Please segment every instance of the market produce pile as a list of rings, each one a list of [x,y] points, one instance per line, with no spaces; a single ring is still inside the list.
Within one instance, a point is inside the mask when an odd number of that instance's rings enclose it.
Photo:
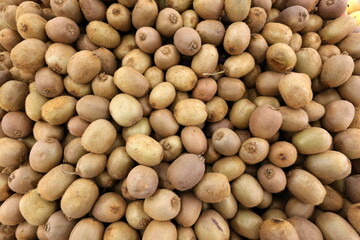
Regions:
[[[239,240],[243,239],[278,240],[360,240],[360,0],[354,0],[40,0],[33,1],[1,0],[0,8],[0,239],[81,240]]]

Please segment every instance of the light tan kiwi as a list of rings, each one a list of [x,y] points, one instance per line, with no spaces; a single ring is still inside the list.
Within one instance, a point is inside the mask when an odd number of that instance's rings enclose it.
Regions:
[[[104,119],[98,119],[91,123],[87,128],[83,134],[81,138],[81,144],[86,150],[91,152],[100,154],[104,153],[109,150],[112,146],[116,138],[117,133],[115,127],[108,121]]]
[[[74,220],[68,220],[61,210],[60,210],[51,215],[45,225],[45,234],[47,238],[52,239],[60,239],[64,237],[68,238],[69,237],[72,230],[78,221]]]
[[[119,147],[114,149],[108,158],[106,163],[106,167],[109,174],[112,178],[117,179],[124,179],[130,171],[134,166],[136,162],[132,159],[130,157],[126,152],[125,147]]]
[[[161,82],[152,89],[149,96],[149,101],[151,106],[155,109],[162,109],[168,107],[174,101],[176,93],[175,87],[170,83],[168,82]]]
[[[139,101],[130,95],[122,93],[117,95],[111,100],[109,107],[110,113],[115,122],[124,127],[128,127],[134,124],[140,120],[142,118],[143,114],[143,110],[139,102]],[[131,111],[128,110],[131,109]]]
[[[178,64],[180,60],[180,54],[176,48],[175,45],[169,44],[165,45],[164,45],[157,49],[154,56],[154,61],[156,66],[163,70],[167,70],[169,68]]]
[[[319,36],[321,37],[322,41],[326,43],[335,44],[339,42],[352,32],[355,28],[355,23],[354,19],[349,16],[344,15],[334,20],[319,31]]]
[[[123,32],[126,32],[132,29],[131,18],[131,12],[128,8],[123,5],[119,3],[113,3],[107,8],[106,13],[106,18],[109,24],[116,29]]]
[[[36,171],[40,172],[45,173],[49,171],[60,163],[62,156],[63,149],[59,141],[53,138],[48,138],[46,139],[37,141],[32,148],[29,155],[29,162],[31,167]]]
[[[77,163],[75,172],[81,177],[84,178],[93,178],[97,176],[105,169],[107,157],[103,154],[88,153],[81,157]]]
[[[181,240],[194,239],[196,238],[196,235],[193,229],[194,228],[189,227],[185,228],[186,227],[177,227],[177,239]]]
[[[152,66],[152,60],[150,55],[146,53],[139,49],[134,49],[126,53],[126,54],[122,59],[122,63],[121,61],[122,66],[125,66],[133,68],[142,74],[144,74],[146,70]]]
[[[146,227],[152,220],[144,211],[143,206],[144,201],[142,200],[136,200],[138,201],[133,201],[128,203],[126,210],[125,216],[128,223],[131,227],[137,230],[144,230]]]
[[[3,28],[0,32],[0,43],[5,50],[11,52],[12,49],[19,43],[23,40],[21,36],[20,36],[18,32],[10,28],[6,27],[7,28]]]
[[[279,22],[284,24],[290,27],[293,32],[297,32],[303,29],[306,25],[309,19],[309,14],[306,8],[305,8],[301,6],[295,6],[297,5],[288,7],[281,12],[278,19]]]
[[[342,52],[347,52],[352,58],[357,59],[360,57],[359,50],[354,46],[358,46],[360,37],[359,39],[360,34],[358,33],[352,33],[340,42],[338,46]]]
[[[279,111],[282,115],[283,119],[282,125],[281,125],[280,129],[285,131],[292,132],[300,131],[306,128],[309,122],[308,116],[306,112],[302,109],[293,109],[289,107],[285,106],[281,107],[280,107]]]
[[[220,21],[216,20],[206,20],[199,22],[196,27],[196,31],[198,32],[201,38],[202,43],[205,44],[211,44],[217,46],[219,46],[222,42],[224,38],[225,34],[225,28],[223,24]]]
[[[250,9],[251,5],[251,1],[249,0],[247,0],[239,2],[235,0],[225,0],[224,2],[224,6],[225,12],[228,18],[231,22],[242,21],[248,16]]]
[[[330,212],[324,212],[317,217],[315,222],[317,226],[321,231],[325,239],[333,240],[337,239],[339,240],[346,239],[355,239],[360,238],[358,234],[352,226],[343,218],[337,214]]]
[[[339,92],[343,98],[351,102],[353,105],[358,106],[360,105],[360,101],[357,94],[356,93],[360,83],[360,77],[355,75],[352,75],[345,83],[338,88]]]
[[[32,225],[38,226],[46,223],[46,222],[51,215],[55,212],[57,207],[57,203],[55,202],[51,202],[41,199],[36,189],[33,189],[25,194],[21,199],[19,203],[19,207],[21,214],[25,219],[26,221]]]
[[[109,48],[113,48],[117,47],[120,43],[121,39],[120,35],[110,24],[98,21],[91,21],[86,27],[86,33],[90,40],[95,44],[101,47]]]
[[[286,74],[280,81],[278,86],[280,94],[288,106],[294,108],[300,108],[304,106],[312,100],[313,94],[311,88],[311,82],[309,76],[303,74],[292,72],[293,73]],[[294,89],[297,89],[295,94]]]
[[[298,33],[293,33],[289,45],[295,52],[299,51],[302,46],[303,42],[303,40],[300,34]]]
[[[259,33],[262,29],[264,26],[266,22],[267,16],[266,10],[264,8],[256,6],[255,6],[251,8],[249,14],[245,20],[245,21],[249,27],[252,34],[255,33]]]
[[[292,32],[290,28],[284,24],[280,23],[270,22],[265,24],[264,28],[262,29],[261,34],[265,39],[269,45],[271,45],[277,43],[282,43],[289,44],[292,36]]]
[[[246,173],[244,173],[239,177],[232,182],[231,184],[231,188],[232,192],[237,200],[241,203],[240,204],[246,207],[254,207],[258,205],[262,202],[264,194],[264,192],[259,182],[252,176]]]
[[[228,108],[227,104],[225,100],[217,96],[216,96],[206,103],[206,110],[208,115],[207,117],[207,121],[213,123],[218,122],[224,119],[227,114],[228,110]]]
[[[231,24],[227,29],[224,37],[223,44],[225,51],[231,55],[238,55],[242,53],[248,47],[250,40],[250,33],[251,35],[250,29],[246,23],[242,22],[238,22]]]
[[[253,165],[262,161],[265,159],[269,152],[269,143],[265,140],[261,138],[255,137],[253,137],[248,139],[243,142],[240,148],[239,155],[240,157],[245,163]]]
[[[103,237],[104,232],[105,228],[103,224],[99,221],[93,218],[83,218],[75,225],[70,234],[69,239],[70,240],[75,240],[83,237],[88,239],[91,238],[98,240],[102,239]]]
[[[261,63],[265,60],[266,52],[268,48],[268,45],[265,39],[261,34],[253,33],[251,36],[250,42],[248,47],[247,50],[253,57],[255,61],[256,64],[260,64]]]
[[[0,173],[0,191],[1,195],[0,199],[1,201],[5,201],[8,197],[10,197],[12,193],[10,188],[8,184],[8,179],[9,175],[4,173]]]
[[[198,79],[195,72],[190,68],[185,66],[177,65],[175,65],[168,69],[165,76],[166,81],[172,83],[174,86],[176,90],[184,91],[188,91],[193,89],[194,88],[196,84]]]
[[[256,105],[249,100],[247,99],[242,99],[236,102],[235,102],[230,111],[230,113],[229,117],[232,124],[236,127],[242,129],[246,128],[249,126],[249,122],[251,115],[256,108]]]
[[[67,140],[65,144],[63,142],[64,148],[64,155],[63,153],[64,162],[66,162],[72,164],[76,164],[80,158],[81,157],[87,153],[87,152],[83,147],[81,144],[81,138],[79,137],[77,138],[71,138]]]
[[[351,57],[347,55],[343,54],[344,55],[336,55],[329,58],[324,62],[321,73],[320,77],[321,83],[322,83],[326,86],[331,87],[337,87],[345,83],[350,77],[353,71],[354,67],[354,63]]]
[[[278,218],[271,218],[273,219],[269,219],[265,220],[261,226],[260,231],[260,239],[267,240],[284,240],[288,239],[299,240],[299,237],[294,226],[289,222],[285,220]]]
[[[212,169],[213,172],[218,172],[223,174],[227,177],[229,181],[231,181],[239,177],[245,170],[245,164],[242,160],[242,159],[237,156],[231,156],[229,157],[224,157],[216,161],[213,166]]]
[[[123,197],[120,195],[114,192],[107,192],[99,197],[99,198],[95,203],[93,207],[91,212],[93,216],[97,219],[102,222],[110,223],[115,222],[121,219],[125,214],[126,207],[126,203]]]
[[[268,66],[274,71],[284,73],[290,72],[294,68],[297,61],[296,55],[292,48],[287,45],[288,44],[280,43],[275,43],[269,47],[266,53],[266,58]]]
[[[245,86],[243,82],[238,79],[234,78],[222,77],[217,82],[218,88],[217,95],[227,101],[235,101],[239,100],[244,96],[245,92]]]
[[[230,193],[230,195],[222,201],[217,203],[214,203],[213,206],[215,210],[219,213],[226,219],[230,219],[234,217],[238,210],[238,205],[237,201],[233,195],[233,194]]]
[[[34,125],[33,132],[34,138],[37,140],[49,138],[54,138],[60,141],[63,139],[64,135],[64,130],[62,126],[52,125],[44,121],[37,121]]]
[[[222,240],[229,239],[230,231],[229,225],[228,224],[222,216],[217,212],[213,210],[209,209],[209,210],[204,211],[200,216],[194,227],[195,232],[199,240],[204,240],[206,239],[213,240],[217,239]],[[209,226],[215,226],[210,228],[209,227]]]
[[[355,108],[351,102],[344,100],[336,100],[326,105],[325,110],[325,114],[322,119],[321,122],[323,127],[329,131],[334,132],[339,132],[344,130],[348,128],[353,120],[353,119],[355,115]],[[342,116],[341,118],[338,116]]]
[[[196,125],[204,123],[207,117],[206,105],[201,101],[197,99],[184,99],[186,100],[179,101],[175,106],[174,112],[174,116],[178,123],[185,126],[194,125]]]
[[[293,197],[286,202],[286,203],[284,211],[288,217],[301,217],[307,219],[308,219],[313,215],[314,211],[314,205],[306,203],[304,203],[298,200],[297,198]]]
[[[131,157],[136,161],[141,164],[148,166],[154,166],[158,164],[162,161],[163,157],[163,149],[161,145],[154,139],[148,136],[141,134],[136,134],[129,137],[126,144],[126,150],[130,157]]]
[[[22,38],[26,39],[31,38],[35,38],[45,42],[48,39],[45,30],[45,26],[47,22],[44,18],[36,14],[28,13],[24,14],[22,14],[16,21],[18,32]]]
[[[89,82],[100,72],[101,68],[101,62],[99,58],[93,53],[87,50],[83,50],[78,52],[71,57],[68,62],[67,67],[67,71],[69,75],[75,82],[84,84]]]
[[[184,28],[185,27],[190,27],[195,29],[199,22],[199,17],[197,13],[193,9],[189,9],[180,14],[181,15]]]
[[[45,60],[48,67],[59,74],[67,74],[67,64],[69,60],[76,52],[74,48],[69,45],[61,43],[52,43],[48,48],[45,54]]]
[[[302,47],[305,48],[312,48],[316,50],[321,46],[321,40],[320,36],[316,33],[312,32],[309,32],[302,35]]]
[[[61,209],[67,218],[75,219],[80,218],[84,216],[89,213],[95,202],[99,194],[99,189],[93,181],[86,179],[77,179],[67,188],[63,195],[61,199],[60,206],[61,204]]]
[[[151,126],[148,118],[144,117],[140,120],[140,121],[130,127],[123,128],[122,133],[122,138],[123,136],[124,140],[127,140],[128,137],[135,134],[139,134],[150,135],[151,131]]]
[[[322,66],[321,58],[319,54],[315,49],[309,48],[301,48],[296,54],[297,59],[296,64],[294,70],[297,72],[306,74],[312,79],[316,78],[320,74]],[[311,66],[307,63],[312,62]]]
[[[54,42],[62,43],[66,44],[70,44],[76,41],[78,38],[80,34],[80,29],[76,23],[72,20],[70,18],[62,17],[55,17],[47,22],[45,26],[46,33],[49,38]]]
[[[320,230],[315,224],[310,221],[306,219],[301,217],[294,216],[286,220],[289,222],[294,226],[299,237],[299,239],[305,239],[310,237],[314,239],[315,240],[319,240],[324,239]]]
[[[2,224],[10,226],[14,226],[24,221],[25,220],[23,216],[21,214],[19,207],[19,203],[23,195],[16,193],[15,193],[5,200],[0,207],[0,219]]]
[[[253,57],[249,53],[245,52],[244,52],[240,54],[240,55],[228,57],[225,61],[223,66],[225,73],[226,76],[234,78],[240,78],[248,74],[254,69],[255,65],[255,61]]]
[[[65,191],[76,178],[76,175],[74,175],[75,168],[68,164],[61,164],[51,170],[41,178],[37,186],[37,191],[41,198],[48,201],[54,201],[58,199],[63,195]]]
[[[0,166],[3,167],[17,167],[23,162],[28,159],[28,150],[25,144],[19,140],[14,139],[10,138],[4,137],[0,139]]]
[[[63,2],[54,0],[50,0],[50,5],[54,12],[56,16],[62,16],[67,17],[73,20],[77,23],[79,23],[83,20],[83,16],[79,3],[79,1],[73,0],[68,0]]]
[[[268,157],[271,163],[281,168],[290,166],[294,164],[297,158],[297,151],[295,147],[295,146],[290,143],[283,141],[278,141],[270,146],[269,156]]]
[[[331,136],[325,129],[317,127],[311,127],[303,130],[293,136],[292,141],[299,153],[306,154],[314,154],[323,152],[329,149],[332,143],[332,138]]]
[[[119,45],[115,48],[113,52],[117,59],[122,60],[125,55],[129,52],[137,47],[135,40],[135,34],[125,34],[127,35],[123,36],[121,41]]]
[[[163,161],[170,162],[174,160],[182,153],[183,147],[180,137],[176,135],[174,135],[169,137],[161,139],[159,142],[162,146],[164,150],[164,156]]]
[[[260,236],[260,228],[263,222],[262,218],[251,210],[244,209],[240,209],[236,214],[234,218],[230,220],[230,225],[232,229],[233,230],[240,235],[246,237],[250,239],[258,239]]]
[[[127,188],[130,195],[136,198],[145,198],[149,197],[154,194],[157,188],[159,182],[157,173],[152,168],[140,165],[135,167],[129,172],[127,179]]]
[[[205,173],[204,176],[199,183],[195,186],[194,191],[196,197],[205,202],[213,203],[222,201],[223,200],[230,194],[230,185],[225,175],[224,175],[220,173]]]
[[[287,187],[292,194],[298,199],[303,202],[315,205],[321,204],[324,199],[326,194],[326,190],[319,180],[315,176],[308,172],[304,170],[298,169],[294,169],[287,173]]]
[[[335,149],[341,152],[347,156],[350,160],[358,158],[360,154],[360,150],[356,147],[359,141],[360,133],[359,129],[353,128],[349,128],[335,135],[334,140],[334,145]]]
[[[153,0],[139,0],[141,1],[137,1],[132,12],[132,23],[134,27],[138,29],[144,26],[153,26],[155,23],[156,18],[158,14],[158,7],[155,1]]]
[[[180,199],[173,191],[166,189],[158,189],[152,196],[145,199],[144,204],[144,211],[153,219],[159,221],[166,221],[172,219],[177,216],[180,210],[181,205],[180,203]]]
[[[179,28],[183,27],[183,20],[180,14],[176,9],[170,8],[163,8],[159,13],[156,19],[156,30],[163,36],[168,38],[173,37],[175,33]]]
[[[286,176],[283,170],[280,168],[274,165],[270,164],[265,164],[260,167],[257,172],[257,178],[259,182],[264,189],[265,190],[271,193],[278,193],[284,190],[286,186]]]
[[[179,212],[175,219],[177,223],[184,227],[191,227],[197,220],[201,212],[201,208],[202,206],[201,201],[194,196],[193,193],[189,192],[182,192],[179,194],[181,205],[181,207]]]
[[[250,118],[249,125],[250,130],[254,136],[259,137],[266,139],[271,137],[280,129],[283,119],[283,118],[280,112],[268,106],[262,106],[255,109]]]
[[[200,155],[205,153],[207,149],[207,142],[206,137],[202,130],[198,127],[194,126],[189,126],[182,129],[181,134],[181,140],[185,149],[190,153],[196,154],[200,154]]]
[[[216,71],[216,68],[218,63],[219,55],[217,50],[216,47],[210,44],[203,44],[199,52],[193,57],[191,64],[191,69],[196,73],[198,77],[206,77],[212,74]]]
[[[172,222],[168,221],[160,221],[152,220],[146,228],[141,239],[146,240],[156,239],[161,240],[176,240],[177,238],[177,233],[175,225]]]
[[[152,66],[146,70],[144,74],[145,78],[149,81],[150,85],[150,88],[153,88],[160,83],[164,81],[165,74],[164,74],[163,70],[156,66]]]
[[[19,224],[16,229],[15,234],[16,239],[36,239],[36,236],[37,226],[34,226],[30,224],[25,221]]]
[[[117,68],[117,63],[115,57],[115,55],[109,50],[103,47],[102,47],[92,51],[100,59],[102,67],[101,71],[103,71],[108,74],[113,75],[115,71]]]
[[[224,5],[224,1],[218,0],[217,0],[210,2],[202,0],[195,0],[193,3],[193,7],[196,12],[198,13],[201,18],[206,19],[218,19],[222,16],[223,12]]]
[[[129,239],[140,240],[140,238],[139,233],[126,223],[122,221],[118,221],[111,224],[105,229],[105,232],[103,238],[105,240],[115,240],[121,238],[125,236],[129,238]]]
[[[150,87],[149,83],[145,77],[140,73],[134,69],[130,67],[125,66],[120,68],[115,72],[114,78],[114,82],[117,87],[123,92],[129,94],[134,97],[143,97]]]

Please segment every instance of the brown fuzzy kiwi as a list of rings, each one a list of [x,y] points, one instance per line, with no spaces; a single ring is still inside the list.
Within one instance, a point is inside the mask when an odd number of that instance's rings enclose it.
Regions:
[[[135,37],[136,43],[142,51],[149,54],[153,54],[160,46],[161,48],[162,42],[161,37],[158,31],[157,32],[154,28],[148,27],[140,27],[136,32]]]
[[[222,240],[229,239],[230,235],[230,228],[228,224],[224,218],[216,211],[211,209],[204,211],[200,216],[194,227],[195,232],[198,239],[207,239],[212,240],[217,239]],[[211,226],[210,228],[208,227]]]
[[[266,53],[266,57],[267,63],[270,69],[277,72],[284,73],[291,72],[293,68],[294,68],[297,61],[296,55],[292,48],[287,45],[288,44],[280,43],[275,43],[269,47]]]
[[[264,138],[264,139],[272,137],[275,133],[279,130],[283,120],[281,113],[274,109],[268,106],[262,106],[255,109],[250,118],[249,125],[250,130],[254,136]]]
[[[297,32],[303,29],[306,25],[309,19],[309,14],[307,10],[307,9],[301,6],[295,6],[297,5],[286,8],[282,11],[279,16],[278,21],[290,27],[293,32]]]
[[[67,124],[67,128],[70,134],[71,134],[76,137],[81,137],[85,130],[89,125],[90,123],[84,120],[79,116],[75,116],[70,119],[69,120]]]
[[[159,221],[166,221],[172,219],[177,216],[180,210],[181,205],[180,203],[180,199],[173,191],[166,189],[158,189],[152,196],[145,199],[144,204],[144,211],[153,219]]]
[[[115,73],[114,78],[114,82],[117,87],[125,93],[129,94],[135,97],[141,97],[145,95],[149,89],[150,87],[149,83],[145,77],[140,73],[134,69],[133,68],[124,66],[124,67],[119,68]],[[127,80],[132,79],[129,81]]]
[[[181,134],[181,140],[185,149],[190,153],[196,154],[200,154],[200,155],[205,153],[207,149],[207,142],[206,137],[202,130],[198,127],[194,126],[189,126],[182,129]]]
[[[109,225],[105,230],[105,232],[103,238],[105,240],[115,240],[125,236],[131,239],[140,239],[139,233],[132,228],[129,224],[122,221],[118,221]]]
[[[46,223],[44,227],[45,229],[45,234],[47,238],[52,239],[60,239],[64,237],[68,238],[69,237],[72,230],[76,224],[78,222],[75,220],[71,220],[67,219],[63,212],[60,210],[51,215]]]
[[[106,155],[102,154],[88,153],[81,157],[78,162],[77,162],[75,171],[80,177],[85,178],[93,178],[97,176],[102,172],[103,172],[106,166],[106,162],[107,158]]]
[[[329,1],[321,0],[318,5],[318,9],[317,14],[324,19],[328,20],[329,19],[334,19],[339,17],[346,11],[347,5],[347,1],[341,0]]]
[[[308,219],[312,216],[314,212],[315,206],[311,204],[301,202],[301,201],[294,197],[291,197],[286,203],[284,211],[288,217],[301,217],[307,219]]]
[[[80,34],[80,30],[77,24],[72,20],[68,18],[64,17],[56,17],[47,22],[45,27],[46,33],[51,40],[55,42],[68,44],[72,43],[76,41]]]
[[[23,40],[21,36],[20,36],[18,32],[10,28],[5,28],[0,31],[0,43],[2,47],[6,50],[10,52],[15,46]]]
[[[358,106],[360,105],[360,99],[358,94],[356,94],[360,86],[360,76],[352,75],[345,83],[338,88],[339,92],[343,98],[351,102],[353,105]]]
[[[93,95],[87,95],[83,97],[79,99],[79,100],[76,104],[76,110],[79,116],[86,121],[91,122],[92,122],[99,119],[110,119],[109,106],[110,101],[105,98]]]
[[[353,120],[353,119],[355,115],[355,108],[351,102],[344,100],[336,100],[326,105],[325,110],[325,114],[321,120],[322,126],[329,131],[334,132],[339,132],[344,130],[348,128]],[[338,116],[343,116],[341,117]]]
[[[204,19],[218,19],[222,16],[224,7],[224,1],[220,0],[209,1],[203,0],[195,0],[193,3],[193,7],[200,17]]]
[[[58,140],[57,140],[53,138],[48,138],[46,139],[37,141],[32,148],[29,155],[29,162],[31,167],[35,170],[39,172],[45,173],[51,170],[51,169],[59,164],[62,158],[62,152],[63,150],[61,145]]]
[[[240,149],[239,154],[240,158],[246,163],[251,164],[255,164],[260,162],[264,160],[268,154],[269,152],[269,143],[265,140],[261,138],[253,137],[252,137],[243,142]]]
[[[144,211],[143,206],[144,201],[142,200],[138,200],[130,202],[129,202],[127,206],[125,215],[128,223],[131,227],[137,230],[144,230],[146,227],[152,220]]]
[[[19,224],[16,229],[15,234],[16,239],[36,239],[36,232],[38,227],[36,226],[34,226],[25,221]]]
[[[140,165],[135,167],[129,172],[127,179],[127,188],[128,190],[130,195],[136,198],[145,198],[149,197],[154,194],[157,188],[158,184],[158,177],[156,173],[152,168]]]
[[[144,26],[153,26],[155,23],[156,18],[158,14],[158,7],[155,1],[153,0],[141,0],[137,1],[133,9],[132,14],[132,22],[135,28],[139,29],[140,28]]]
[[[200,79],[199,79],[196,85],[193,89],[192,92],[192,96],[195,98],[203,101],[206,102],[212,99],[214,96],[217,90],[217,85],[216,81],[212,78],[202,78]]]
[[[245,20],[250,29],[251,33],[259,33],[262,29],[264,26],[266,22],[267,16],[266,10],[260,7],[252,7],[250,10],[249,14]]]
[[[28,158],[28,150],[25,144],[19,140],[14,139],[5,137],[1,138],[0,139],[0,166],[3,167],[17,167]]]
[[[31,38],[35,38],[45,42],[45,41],[49,39],[45,31],[45,27],[47,23],[47,21],[42,17],[36,14],[28,13],[24,14],[22,14],[17,20],[17,26],[18,32],[22,38],[26,39]]]
[[[105,229],[104,225],[99,221],[93,218],[83,218],[75,225],[70,234],[69,239],[70,240],[75,240],[83,237],[86,238],[102,239]]]
[[[87,50],[83,50],[78,52],[71,57],[68,62],[67,67],[67,71],[72,80],[78,83],[82,83],[82,84],[90,82],[100,71],[101,69],[101,62],[99,58],[93,53]]]
[[[360,140],[360,133],[359,129],[353,128],[349,128],[335,135],[334,140],[334,145],[335,149],[345,154],[350,160],[358,158],[360,156],[360,152],[358,147],[356,147]]]
[[[255,213],[249,210],[245,209],[240,209],[236,214],[234,218],[230,221],[230,225],[232,229],[234,231],[242,236],[247,237],[251,239],[254,239],[259,238],[261,223],[262,225],[263,221],[261,217]]]
[[[100,196],[98,200],[95,203],[93,208],[91,212],[93,216],[97,219],[102,222],[115,222],[121,219],[125,214],[126,207],[126,203],[123,197],[120,195],[114,192],[109,192]]]
[[[85,18],[88,22],[94,21],[95,20],[104,21],[106,17],[106,13],[107,7],[104,2],[103,2],[99,0],[79,0],[79,4],[82,12]]]
[[[317,226],[321,231],[325,239],[334,240],[336,239],[341,240],[350,239],[354,239],[358,238],[358,234],[352,226],[343,218],[337,214],[335,213],[329,212],[325,212],[317,216],[315,222]]]
[[[230,195],[230,185],[225,175],[224,175],[220,173],[205,173],[203,178],[200,181],[194,188],[194,192],[195,196],[204,202],[215,203],[215,202],[219,202],[223,200]]]
[[[284,24],[280,23],[270,22],[265,24],[264,28],[262,29],[261,34],[266,40],[269,45],[271,45],[277,43],[282,43],[289,44],[292,36],[292,32],[290,28]]]
[[[265,220],[261,226],[260,231],[260,238],[264,240],[284,240],[288,239],[299,240],[299,237],[294,226],[289,222],[285,220],[278,218],[274,218],[266,220]]]
[[[49,68],[42,68],[36,72],[35,77],[35,85],[38,92],[45,97],[51,98],[59,96],[64,90],[64,86],[63,81],[61,75],[57,73]]]
[[[109,24],[116,29],[123,32],[126,32],[132,29],[131,16],[131,12],[128,8],[123,5],[119,3],[113,3],[107,8],[106,13],[106,18]]]
[[[221,22],[217,20],[206,20],[199,22],[196,27],[196,31],[198,32],[201,38],[202,43],[205,44],[212,44],[216,46],[219,46],[222,42],[224,38],[225,34],[225,28],[222,22]]]
[[[226,115],[228,111],[228,107],[226,101],[223,99],[217,96],[215,96],[215,97],[206,103],[206,110],[208,114],[207,121],[212,123],[221,121],[222,120],[223,120]]]
[[[278,85],[281,78],[284,77],[284,74],[271,71],[266,71],[257,75],[255,82],[256,89],[261,95],[266,96],[274,96],[279,95]]]
[[[183,191],[189,189],[193,187],[200,181],[204,174],[205,170],[204,159],[194,154],[186,154],[179,157],[172,163],[168,169],[167,174],[167,178],[170,183],[177,189]]]
[[[355,21],[356,20],[351,17],[346,15],[337,18],[325,26],[318,32],[323,42],[329,43],[331,44],[335,44],[339,42],[351,33],[352,33],[356,26]]]
[[[45,60],[49,68],[51,68],[51,69],[59,74],[67,74],[67,64],[72,55],[76,53],[75,49],[69,45],[68,45],[61,43],[52,43],[48,48],[45,54]]]
[[[321,58],[319,54],[315,49],[311,48],[301,48],[296,54],[297,61],[294,69],[296,72],[303,73],[307,74],[311,79],[318,77],[321,71],[322,65]],[[307,63],[312,62],[311,66]]]
[[[150,240],[155,238],[159,240],[176,240],[177,238],[177,233],[175,225],[170,221],[160,221],[152,220],[146,228],[143,235],[142,239],[145,240]]]
[[[247,50],[253,57],[255,59],[255,63],[258,64],[262,63],[265,59],[267,50],[268,49],[268,45],[264,37],[260,34],[253,33],[251,36],[250,42],[248,47]]]
[[[201,39],[199,34],[194,29],[187,27],[182,27],[177,30],[174,35],[174,44],[180,53],[187,56],[192,56],[194,55],[200,50],[201,46]]]
[[[101,47],[109,48],[113,48],[117,47],[120,43],[121,39],[120,35],[110,24],[99,21],[91,21],[86,27],[86,33],[90,40],[95,44]]]
[[[189,9],[185,11],[181,14],[184,28],[185,27],[190,27],[195,29],[199,22],[199,17],[197,13],[193,9]]]
[[[259,168],[257,174],[257,178],[259,182],[264,189],[265,190],[271,193],[276,193],[280,192],[284,190],[286,186],[286,176],[283,170],[280,168],[274,165],[270,164],[265,164]]]
[[[300,169],[294,169],[287,173],[287,187],[292,194],[301,201],[305,203],[313,204],[314,205],[318,205],[322,203],[325,197],[326,193],[326,189],[322,184],[315,176],[308,172],[304,170]]]
[[[240,78],[248,74],[254,69],[255,65],[255,61],[251,54],[247,53],[248,52],[244,52],[239,55],[233,56],[228,57],[225,61],[223,66],[223,70],[224,70],[226,76],[234,78]]]
[[[0,219],[2,224],[10,226],[14,226],[24,221],[25,220],[23,216],[21,214],[19,207],[19,203],[23,195],[16,193],[15,193],[5,200],[0,207]]]
[[[232,130],[227,128],[220,128],[214,132],[212,136],[212,140],[214,148],[217,152],[221,154],[226,156],[230,156],[234,155],[239,152],[241,142],[239,138],[236,133]]]
[[[47,49],[47,45],[40,40],[31,38],[32,39],[26,39],[21,42],[14,47],[11,52],[11,59],[13,62],[14,66],[20,69],[33,72],[41,68],[45,64],[45,60],[44,56]]]
[[[24,138],[28,136],[32,133],[33,123],[30,119],[24,112],[17,111],[15,112],[9,112],[2,117],[1,126],[2,130],[8,137],[15,138]]]
[[[64,1],[50,0],[50,5],[56,16],[61,16],[66,17],[71,19],[77,23],[79,23],[83,20],[83,16],[79,3],[79,1],[75,0],[68,0]]]

